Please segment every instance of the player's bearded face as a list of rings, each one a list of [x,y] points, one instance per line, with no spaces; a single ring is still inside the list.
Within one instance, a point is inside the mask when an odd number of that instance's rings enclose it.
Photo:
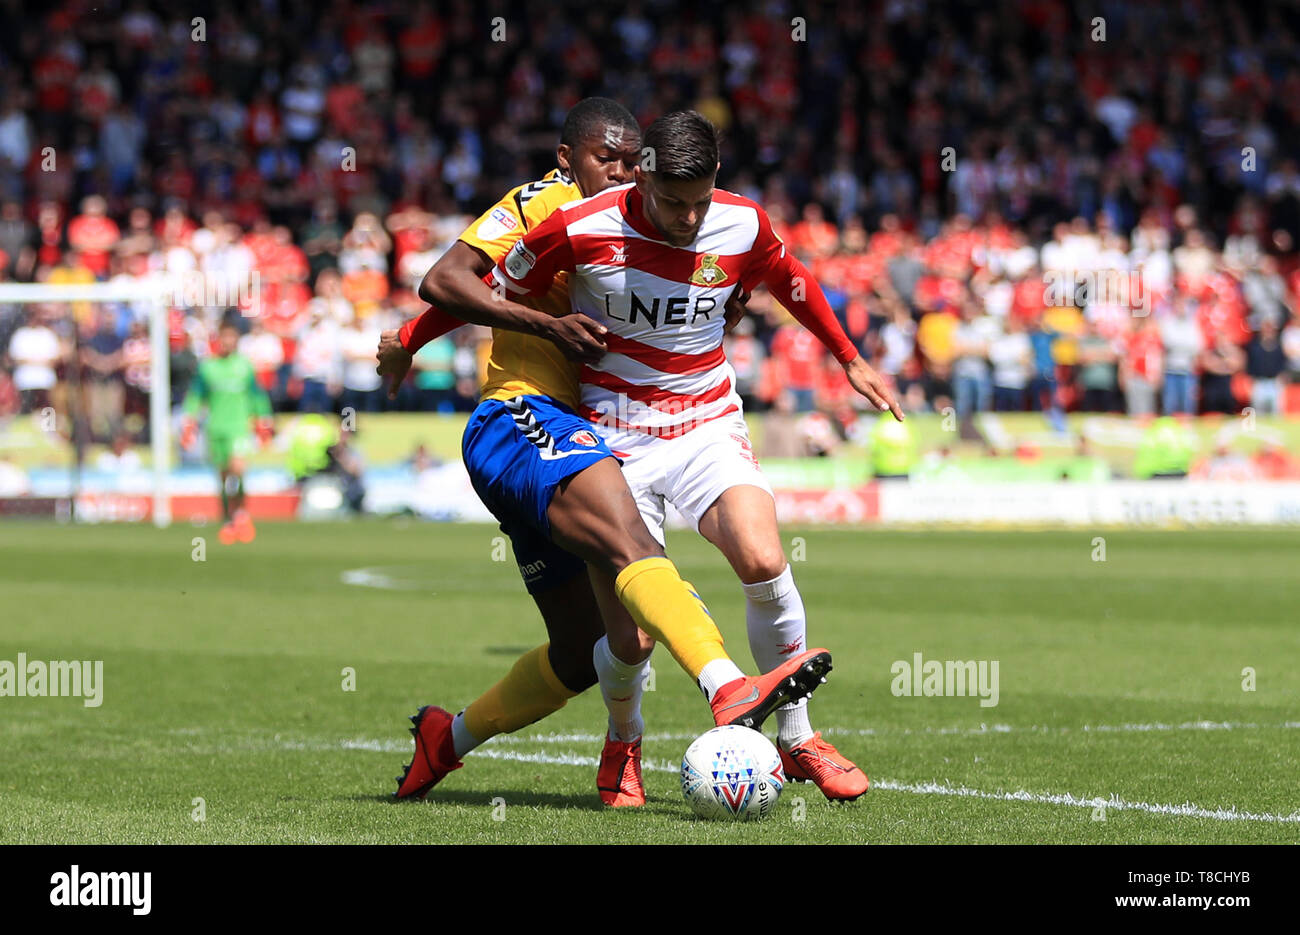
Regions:
[[[663,235],[668,244],[681,247],[687,246],[693,242],[710,207],[716,174],[703,179],[688,181],[661,179],[638,168],[636,174],[637,187],[642,196],[646,217]]]

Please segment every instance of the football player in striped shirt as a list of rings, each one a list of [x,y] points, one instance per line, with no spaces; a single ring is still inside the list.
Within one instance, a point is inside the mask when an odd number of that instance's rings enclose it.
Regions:
[[[721,637],[698,594],[679,575],[643,522],[614,457],[587,420],[577,414],[577,366],[568,357],[593,361],[603,354],[605,328],[571,312],[564,277],[550,284],[528,305],[492,301],[472,312],[438,304],[442,281],[465,278],[485,289],[482,280],[527,231],[539,225],[561,205],[625,182],[639,154],[640,130],[631,114],[612,100],[596,98],[583,101],[568,114],[557,151],[559,168],[536,182],[516,188],[477,220],[425,277],[420,296],[460,318],[433,311],[380,341],[380,369],[400,381],[415,345],[466,320],[495,326],[487,383],[463,438],[464,459],[476,491],[510,536],[521,573],[546,622],[551,641],[520,658],[505,678],[456,716],[430,705],[414,716],[415,756],[398,783],[397,798],[423,798],[471,750],[495,734],[516,730],[551,713],[597,681],[591,648],[606,627],[586,573],[588,563],[613,582],[609,600],[619,611],[609,637],[627,659],[649,654],[638,628],[663,643],[707,694],[716,722],[757,727],[774,709],[811,693],[831,668],[826,650],[798,653],[778,671],[748,679],[723,651]],[[630,782],[602,790],[602,799],[612,805],[643,804],[638,745],[625,747],[614,773]]]
[[[716,130],[700,113],[685,110],[661,117],[646,130],[644,145],[649,158],[635,169],[633,182],[559,209],[515,244],[493,271],[494,286],[519,297],[546,292],[556,276],[567,275],[572,309],[604,327],[607,353],[583,366],[580,408],[619,459],[645,522],[661,544],[666,502],[674,505],[727,558],[743,584],[751,649],[761,669],[770,672],[807,647],[805,610],[780,541],[772,490],[753,455],[733,372],[722,350],[725,298],[738,283],[746,292],[761,284],[832,352],[856,391],[901,421],[904,416],[885,385],[841,329],[813,275],[784,247],[762,208],[751,200],[714,187],[719,164]],[[777,711],[780,745],[787,777],[814,781],[829,799],[850,800],[868,788],[867,776],[812,728],[804,698]],[[627,691],[641,673],[630,667],[616,678],[601,677],[605,698],[628,698],[610,709],[619,740],[633,740],[643,728],[637,691]],[[493,289],[483,286],[467,295],[441,295],[443,301],[472,307],[493,304]],[[597,598],[610,592],[609,577],[594,567]],[[608,618],[620,612],[604,598]]]

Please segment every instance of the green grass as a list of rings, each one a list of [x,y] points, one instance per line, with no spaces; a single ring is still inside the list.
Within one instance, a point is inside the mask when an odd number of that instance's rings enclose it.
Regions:
[[[252,546],[220,547],[214,528],[0,526],[0,659],[103,659],[103,706],[88,709],[78,698],[0,698],[0,843],[31,842],[1297,842],[1296,822],[1225,820],[1111,806],[1099,822],[1092,807],[1052,800],[1053,795],[1292,817],[1300,807],[1300,636],[1295,613],[1298,532],[1288,531],[1113,532],[1106,535],[1108,562],[1092,562],[1092,531],[1024,533],[786,529],[805,538],[806,560],[794,566],[810,615],[812,640],[833,649],[837,668],[812,704],[813,722],[868,771],[875,787],[855,805],[833,807],[808,786],[788,785],[772,820],[753,826],[706,824],[691,818],[672,771],[691,737],[710,726],[703,699],[662,650],[655,654],[656,690],[646,695],[648,807],[614,814],[599,809],[592,766],[605,716],[597,693],[589,692],[543,723],[488,745],[418,805],[387,800],[410,746],[405,717],[421,703],[464,706],[542,637],[542,629],[512,565],[491,562],[493,527],[373,522],[333,525],[264,525]],[[976,698],[894,698],[889,666],[917,652],[927,659],[998,660],[1001,702],[983,709]],[[693,534],[677,533],[669,549],[706,598],[738,661],[750,669],[740,589],[722,559]],[[342,571],[374,567],[407,590],[342,584]],[[191,560],[195,536],[207,537],[207,562]],[[1242,691],[1242,668],[1256,669],[1257,691]],[[356,670],[356,692],[342,691],[344,666]],[[493,820],[493,799],[505,801],[504,821]],[[190,817],[201,796],[207,820]]]

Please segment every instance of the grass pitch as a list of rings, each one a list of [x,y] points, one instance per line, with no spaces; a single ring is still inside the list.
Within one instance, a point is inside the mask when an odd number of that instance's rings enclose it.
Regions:
[[[941,842],[1294,842],[1300,839],[1300,629],[1296,609],[1300,533],[1292,531],[1105,532],[1106,561],[1094,561],[1094,532],[909,532],[813,528],[784,530],[788,552],[803,538],[795,573],[807,605],[812,644],[831,647],[837,667],[812,703],[813,723],[868,771],[874,788],[856,804],[832,807],[813,787],[789,784],[771,821],[743,826],[699,822],[681,799],[675,768],[689,740],[712,724],[701,696],[661,649],[655,655],[655,690],[645,696],[648,807],[613,813],[601,809],[593,784],[604,710],[593,689],[544,722],[484,746],[419,805],[388,800],[411,747],[405,719],[421,702],[463,707],[544,635],[511,563],[493,562],[494,527],[396,523],[264,525],[251,546],[220,547],[213,527],[67,527],[0,524],[0,660],[103,660],[103,698],[98,708],[73,697],[0,697],[0,843],[303,842],[789,842],[834,843]],[[722,558],[694,534],[677,532],[669,551],[707,600],[737,661],[750,670],[740,589]],[[897,697],[891,665],[925,659],[998,661],[999,704],[982,708],[979,697]],[[195,561],[196,536],[205,539],[206,561]]]

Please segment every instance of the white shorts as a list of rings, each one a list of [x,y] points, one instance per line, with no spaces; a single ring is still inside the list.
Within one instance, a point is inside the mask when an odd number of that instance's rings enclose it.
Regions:
[[[647,527],[661,545],[665,545],[664,528],[667,503],[676,508],[696,531],[702,516],[727,489],[744,485],[755,486],[773,495],[772,489],[756,461],[743,418],[723,418],[703,424],[677,438],[656,440],[652,443],[630,446],[632,450],[623,455],[623,472]]]

